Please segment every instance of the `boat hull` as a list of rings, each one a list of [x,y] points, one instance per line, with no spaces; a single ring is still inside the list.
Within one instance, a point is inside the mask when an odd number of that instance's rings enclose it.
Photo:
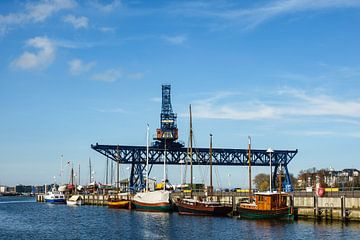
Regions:
[[[108,207],[111,208],[117,208],[128,209],[129,207],[130,201],[126,200],[120,200],[116,201],[109,201],[108,203]]]
[[[289,208],[278,209],[274,210],[263,210],[253,209],[249,209],[238,207],[237,211],[238,211],[240,218],[253,219],[291,219],[294,217],[293,216],[290,212]]]
[[[189,205],[191,204],[181,203],[177,203],[176,205],[180,214],[182,215],[186,215],[207,216],[225,216],[232,212],[232,207],[218,205],[220,206],[207,206],[203,204]]]
[[[67,202],[66,201],[65,199],[45,199],[43,200],[47,203],[59,204],[63,204]]]
[[[67,200],[67,202],[66,200],[67,205],[74,206],[78,205],[82,205],[82,200],[72,201]]]
[[[171,204],[167,202],[153,203],[146,203],[137,201],[133,201],[133,205],[134,205],[136,210],[143,211],[160,212],[167,212],[171,211]]]

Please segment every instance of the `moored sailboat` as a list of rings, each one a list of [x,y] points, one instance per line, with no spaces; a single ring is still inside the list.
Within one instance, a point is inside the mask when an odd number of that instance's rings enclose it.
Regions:
[[[279,192],[260,192],[255,194],[255,202],[251,203],[240,203],[240,204],[237,210],[239,214],[240,218],[255,219],[271,219],[276,218],[285,219],[289,219],[293,217],[291,210],[291,208],[287,206],[287,194]]]
[[[119,208],[130,209],[131,206],[129,205],[131,204],[130,200],[122,198],[120,198],[121,194],[119,193],[120,189],[120,185],[119,187],[120,181],[120,156],[118,146],[117,149],[117,157],[116,162],[117,170],[116,189],[118,193],[119,194],[116,194],[115,198],[109,198],[108,201],[108,207],[111,208]],[[126,198],[128,198],[128,194],[126,192]]]
[[[180,215],[186,215],[209,216],[224,216],[228,214],[232,211],[232,206],[226,206],[218,202],[214,201],[201,200],[189,199],[184,198],[179,200],[175,203],[178,209]],[[192,172],[193,174],[192,167],[192,134],[193,136],[192,127],[192,122],[191,105],[189,106],[190,114],[190,143],[189,154],[191,169],[191,182],[190,186],[191,190],[191,197],[192,197],[192,189],[193,185],[192,180],[193,179]],[[209,194],[212,194],[213,190],[212,181],[212,136],[210,133],[210,179]]]
[[[164,160],[164,179],[163,190],[149,191],[149,185],[148,177],[149,173],[148,168],[149,141],[149,127],[147,124],[147,142],[146,165],[146,173],[147,177],[146,186],[145,192],[136,193],[134,197],[132,202],[136,210],[144,211],[167,212],[172,209],[172,205],[170,199],[170,191],[166,190],[166,154],[167,156],[166,149],[166,141],[165,139]]]
[[[251,194],[251,140],[249,136],[249,152],[248,156],[249,166],[249,203],[240,203],[237,209],[240,218],[255,219],[293,219],[293,213],[292,208],[287,205],[287,198],[288,194],[281,192],[281,165],[280,170],[278,188],[278,192],[271,192],[271,181],[269,187],[270,192],[258,192],[253,195],[255,195],[254,200]],[[271,172],[270,177],[271,179]]]

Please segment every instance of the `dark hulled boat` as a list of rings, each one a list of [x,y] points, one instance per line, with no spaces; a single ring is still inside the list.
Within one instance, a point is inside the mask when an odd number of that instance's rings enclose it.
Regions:
[[[203,201],[192,199],[182,199],[175,203],[178,209],[179,214],[186,215],[212,216],[224,216],[228,214],[232,211],[232,207],[224,205],[218,202],[210,201]],[[190,188],[192,198],[192,190],[193,186],[192,179],[193,179],[192,172],[192,133],[193,135],[192,128],[192,123],[191,104],[189,108],[190,112],[190,138],[189,155],[191,166],[191,181]],[[212,186],[212,134],[210,134],[210,180],[209,193],[211,197],[213,187]]]
[[[176,205],[178,208],[179,214],[184,215],[188,215],[209,216],[224,216],[228,214],[232,211],[232,207],[230,206],[221,205],[220,203],[211,201],[201,201],[190,199],[183,199],[176,203]]]

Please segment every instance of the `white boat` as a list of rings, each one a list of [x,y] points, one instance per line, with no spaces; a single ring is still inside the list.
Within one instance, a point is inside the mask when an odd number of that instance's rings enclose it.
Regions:
[[[44,201],[48,203],[66,203],[65,195],[62,193],[58,191],[54,188],[53,187],[52,191],[47,192],[44,197]]]
[[[136,209],[138,210],[147,211],[154,211],[167,212],[171,210],[170,196],[170,192],[166,190],[156,190],[158,191],[148,192],[142,192],[138,193],[134,196],[133,203],[134,204]]]
[[[146,187],[145,192],[136,193],[132,201],[135,207],[135,209],[143,211],[169,212],[171,210],[170,191],[166,191],[166,181],[164,181],[163,188],[162,190],[153,191],[149,191],[149,181],[148,183],[149,175],[148,166],[149,166],[148,162],[149,150],[149,126],[147,126],[147,142],[146,165]],[[166,180],[166,146],[165,144],[164,161],[164,180]]]
[[[74,195],[71,197],[66,201],[67,205],[82,205],[83,203],[81,195]]]

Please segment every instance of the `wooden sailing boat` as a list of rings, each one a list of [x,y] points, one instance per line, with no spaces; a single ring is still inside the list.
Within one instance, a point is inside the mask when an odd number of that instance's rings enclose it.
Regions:
[[[117,148],[117,162],[116,160],[117,166],[117,170],[116,189],[117,193],[115,197],[116,198],[109,198],[108,201],[108,207],[111,208],[121,208],[130,209],[130,204],[131,202],[127,199],[119,198],[121,197],[120,192],[120,169],[119,171],[120,163],[120,156],[118,146]],[[128,194],[126,192],[126,198],[128,197]]]
[[[223,205],[218,202],[212,201],[204,201],[196,200],[192,199],[184,199],[180,200],[176,203],[177,209],[178,207],[179,214],[186,215],[209,216],[224,216],[228,214],[232,211],[232,207]],[[190,146],[189,153],[191,169],[191,198],[192,196],[192,178],[193,180],[192,172],[193,174],[192,167],[192,133],[193,135],[192,128],[192,123],[191,104],[189,108],[190,110]],[[212,136],[210,133],[210,181],[209,194],[212,194],[212,188],[213,190],[212,183]]]
[[[293,214],[291,208],[287,204],[287,196],[289,195],[281,191],[281,167],[280,165],[279,183],[278,192],[258,192],[254,194],[255,201],[254,202],[251,194],[251,141],[249,136],[249,199],[250,199],[249,203],[240,203],[236,211],[239,213],[240,218],[255,219],[289,219],[293,218]]]
[[[144,211],[161,212],[166,212],[171,211],[172,207],[170,200],[170,191],[166,191],[166,154],[167,156],[166,149],[166,141],[165,139],[164,158],[164,185],[162,190],[150,191],[149,192],[148,167],[149,144],[149,126],[147,126],[147,141],[146,168],[147,175],[145,192],[136,193],[134,197],[132,202],[136,210]]]

